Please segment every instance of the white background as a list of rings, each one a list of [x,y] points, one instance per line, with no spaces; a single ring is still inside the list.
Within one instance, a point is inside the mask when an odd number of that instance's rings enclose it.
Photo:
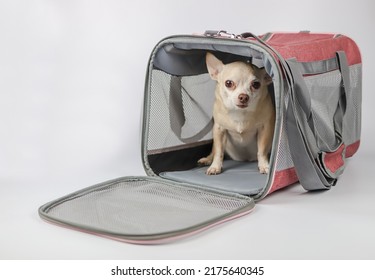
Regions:
[[[374,111],[375,98],[373,89],[375,54],[375,2],[371,0],[343,1],[242,0],[218,1],[189,0],[127,1],[37,0],[33,1],[1,0],[0,5],[0,259],[354,259],[375,258],[375,193],[373,159],[375,154]],[[118,177],[130,175],[144,175],[140,151],[140,124],[145,72],[149,55],[157,42],[168,35],[199,33],[208,29],[221,29],[236,33],[248,31],[259,34],[271,31],[292,31],[309,30],[313,32],[343,33],[354,39],[360,47],[363,58],[363,122],[361,147],[355,157],[349,161],[347,169],[336,187],[328,192],[306,193],[297,185],[276,193],[258,203],[255,211],[249,215],[191,238],[160,246],[137,246],[118,242],[53,226],[41,220],[37,212],[39,206],[49,201],[87,186]]]

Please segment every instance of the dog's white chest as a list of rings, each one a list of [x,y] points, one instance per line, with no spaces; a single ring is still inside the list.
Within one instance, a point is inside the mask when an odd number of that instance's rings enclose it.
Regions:
[[[256,129],[249,129],[249,127],[244,124],[238,124],[235,129],[229,130],[228,129],[228,134],[233,141],[234,142],[241,143],[245,143],[247,144],[253,140],[255,140],[254,139],[256,135]]]
[[[232,159],[236,160],[245,161],[249,161],[256,160],[257,150],[257,143],[256,136],[257,134],[256,129],[246,129],[246,126],[239,124],[236,128],[236,130],[227,130],[227,140],[225,149],[227,153]]]
[[[252,138],[249,132],[248,127],[243,123],[237,123],[236,126],[233,126],[232,129],[227,130],[229,136],[233,143],[234,142],[235,142],[239,144],[244,143],[244,142],[247,143],[251,140],[248,138]]]
[[[246,125],[242,122],[238,122],[236,126],[236,130],[235,132],[239,134],[240,137],[243,137],[244,131],[245,133]]]

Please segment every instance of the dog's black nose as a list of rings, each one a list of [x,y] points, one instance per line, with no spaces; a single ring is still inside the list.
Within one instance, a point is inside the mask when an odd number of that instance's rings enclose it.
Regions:
[[[241,104],[245,104],[248,103],[249,99],[249,96],[247,94],[243,94],[243,93],[239,95],[238,98]]]

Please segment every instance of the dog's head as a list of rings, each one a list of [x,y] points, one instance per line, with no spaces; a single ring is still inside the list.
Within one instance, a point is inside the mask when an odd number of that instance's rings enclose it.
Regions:
[[[240,61],[227,64],[224,64],[211,53],[207,53],[206,58],[207,69],[212,79],[217,81],[217,91],[222,99],[224,105],[229,109],[237,109],[250,110],[262,94],[268,94],[267,86],[273,81],[263,68],[260,69],[253,65]]]

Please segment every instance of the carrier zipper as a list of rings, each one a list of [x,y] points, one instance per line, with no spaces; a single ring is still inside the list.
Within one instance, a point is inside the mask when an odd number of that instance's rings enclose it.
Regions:
[[[205,30],[204,36],[209,37],[218,38],[222,38],[239,39],[241,40],[249,38],[254,38],[256,37],[253,33],[247,32],[239,34],[230,33],[226,31],[222,30],[218,31],[214,30],[207,30],[206,32]],[[269,32],[263,35],[262,38],[263,41],[266,41],[274,34]]]
[[[208,30],[204,32],[204,36],[209,37],[215,37],[225,38],[238,39],[242,39],[242,35],[237,35],[233,33],[230,33],[226,31],[222,30],[218,31],[214,30]]]

